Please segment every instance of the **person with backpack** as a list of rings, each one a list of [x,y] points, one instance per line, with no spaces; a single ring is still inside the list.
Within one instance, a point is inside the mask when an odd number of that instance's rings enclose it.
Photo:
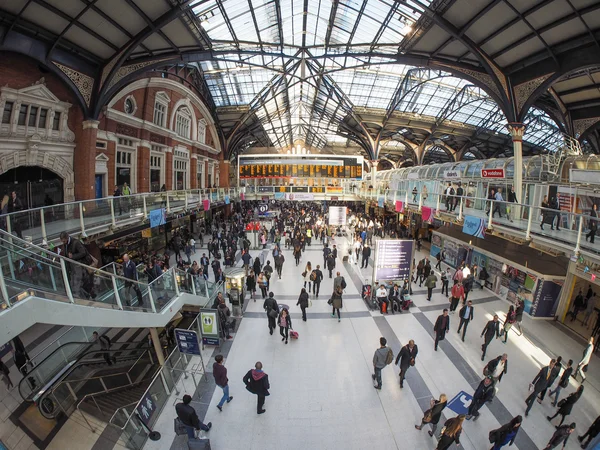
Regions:
[[[308,282],[308,290],[310,293],[311,289],[311,283],[312,267],[310,261],[308,261],[305,267],[304,272],[302,272],[302,273],[303,280],[304,284],[303,286],[305,289]]]
[[[103,351],[104,350],[103,356],[105,360],[109,366],[116,362],[116,356],[111,358],[108,351],[111,347],[111,343],[110,338],[106,335],[99,336],[99,332],[95,331],[93,333],[93,341],[98,343]]]
[[[430,271],[430,272],[425,281],[425,285],[427,289],[427,300],[430,301],[432,296],[433,290],[436,286],[437,280],[437,278],[434,272],[435,271]]]
[[[425,412],[420,425],[415,425],[415,429],[420,431],[425,424],[431,424],[431,430],[428,431],[428,434],[433,437],[437,428],[442,412],[445,408],[447,404],[447,397],[445,394],[441,394],[438,401],[433,398],[430,401],[430,408]]]
[[[217,308],[221,331],[224,339],[230,339],[232,338],[229,332],[229,321],[231,313],[225,302],[224,298],[221,297],[219,304]]]
[[[328,304],[332,306],[332,312],[331,316],[334,317],[337,310],[338,322],[342,321],[341,320],[341,316],[340,311],[343,306],[342,292],[343,292],[341,288],[338,288],[333,291],[331,298],[328,300]]]
[[[447,212],[451,212],[453,210],[454,202],[453,196],[455,195],[455,191],[450,182],[449,182],[447,187],[445,191],[445,202],[446,210]]]
[[[393,351],[387,347],[387,341],[385,337],[380,337],[380,348],[377,349],[374,354],[373,359],[374,372],[372,376],[373,380],[377,383],[374,387],[379,390],[381,390],[382,386],[381,372],[384,367],[391,364],[394,359]]]
[[[313,294],[318,298],[320,290],[320,285],[324,277],[322,272],[320,269],[320,265],[317,265],[316,269],[312,271],[311,278],[312,283],[313,281]]]
[[[273,335],[273,331],[275,330],[276,326],[276,319],[279,314],[279,308],[274,296],[273,292],[269,292],[268,297],[263,304],[263,308],[267,315],[268,320],[268,324],[270,335]]]

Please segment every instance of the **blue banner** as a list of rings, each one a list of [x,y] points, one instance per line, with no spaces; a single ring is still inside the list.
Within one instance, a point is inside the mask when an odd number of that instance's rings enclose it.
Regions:
[[[275,192],[274,195],[274,199],[277,200],[285,200],[285,193],[281,192]]]
[[[192,355],[201,355],[200,348],[197,333],[192,330],[176,329],[174,330],[177,343],[180,353]]]
[[[218,195],[218,193],[216,192],[212,192],[211,195],[211,199],[213,202],[217,201]]]
[[[225,195],[224,200],[226,205],[229,204],[230,204],[230,199],[229,195]]]
[[[486,229],[485,219],[480,218],[466,215],[464,219],[463,229],[463,233],[480,238],[485,238],[485,227]]]
[[[381,198],[378,198],[378,207],[383,208],[384,206],[385,199],[383,197],[379,197]]]
[[[470,405],[472,400],[472,396],[464,391],[460,391],[448,404],[447,407],[451,410],[458,414],[467,414]]]
[[[142,401],[138,404],[137,411],[138,414],[146,426],[150,427],[149,423],[153,415],[157,411],[157,406],[150,392],[147,392]]]
[[[164,208],[160,208],[162,209],[151,210],[149,214],[149,219],[151,228],[158,227],[156,226],[164,225],[166,222],[166,209]]]

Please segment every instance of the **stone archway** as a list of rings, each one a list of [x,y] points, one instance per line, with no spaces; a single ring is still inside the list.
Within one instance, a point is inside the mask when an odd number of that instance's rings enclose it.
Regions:
[[[9,170],[24,166],[35,166],[42,167],[51,171],[64,180],[64,200],[66,203],[74,201],[74,172],[72,168],[72,164],[63,158],[48,152],[40,150],[38,143],[30,143],[27,150],[13,152],[9,154],[0,155],[0,174],[7,172]]]

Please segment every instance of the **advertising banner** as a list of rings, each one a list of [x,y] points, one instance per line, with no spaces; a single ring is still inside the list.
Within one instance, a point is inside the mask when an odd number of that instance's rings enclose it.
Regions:
[[[285,193],[283,192],[278,192],[274,193],[274,199],[277,200],[284,200],[285,198]]]
[[[203,345],[219,345],[219,326],[217,318],[217,310],[213,309],[201,309],[200,312],[201,332]]]
[[[376,257],[374,275],[374,280],[380,282],[388,280],[401,280],[410,278],[410,271],[413,252],[414,240],[399,240],[379,239],[376,244]]]
[[[482,169],[481,172],[481,178],[488,178],[501,179],[505,178],[505,172],[503,168],[498,168],[496,169]]]
[[[174,332],[177,343],[180,353],[192,355],[201,355],[197,332],[192,330],[180,329],[175,329]]]
[[[401,201],[396,201],[395,206],[395,211],[399,213],[404,213],[404,203]]]
[[[160,209],[152,210],[149,213],[149,217],[150,227],[153,228],[158,226],[163,225],[166,223],[166,211],[165,207]]]
[[[433,216],[433,209],[429,207],[423,206],[422,207],[421,211],[422,213],[422,220],[426,222],[428,222],[432,220]]]
[[[480,238],[485,238],[485,230],[486,226],[485,219],[480,218],[472,216],[467,215],[464,216],[463,233]]]
[[[329,225],[341,226],[346,225],[347,217],[347,208],[344,206],[329,206]]]
[[[538,287],[536,291],[530,311],[530,315],[533,317],[553,317],[556,312],[562,286],[552,281],[545,281],[538,283]]]
[[[202,203],[203,203],[203,207],[204,211],[206,211],[210,209],[210,200],[203,200]]]
[[[378,207],[383,208],[385,204],[385,200],[384,197],[379,197],[378,200]]]
[[[286,193],[285,195],[285,199],[287,200],[306,201],[310,201],[314,200],[314,194],[310,193],[299,193],[295,192],[297,193]]]
[[[229,204],[230,204],[230,199],[229,195],[225,195],[224,200],[224,201],[226,205]]]

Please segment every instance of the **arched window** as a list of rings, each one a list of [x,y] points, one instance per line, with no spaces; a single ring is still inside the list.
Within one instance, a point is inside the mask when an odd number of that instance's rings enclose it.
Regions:
[[[175,131],[177,135],[182,137],[188,139],[190,138],[191,120],[191,114],[190,110],[186,107],[182,107],[177,111],[176,118]]]
[[[169,103],[170,99],[166,93],[161,91],[157,93],[155,97],[155,101],[153,119],[153,123],[161,127],[165,127]]]
[[[206,143],[206,122],[203,118],[198,123],[198,137],[197,139],[199,143],[204,144]]]

